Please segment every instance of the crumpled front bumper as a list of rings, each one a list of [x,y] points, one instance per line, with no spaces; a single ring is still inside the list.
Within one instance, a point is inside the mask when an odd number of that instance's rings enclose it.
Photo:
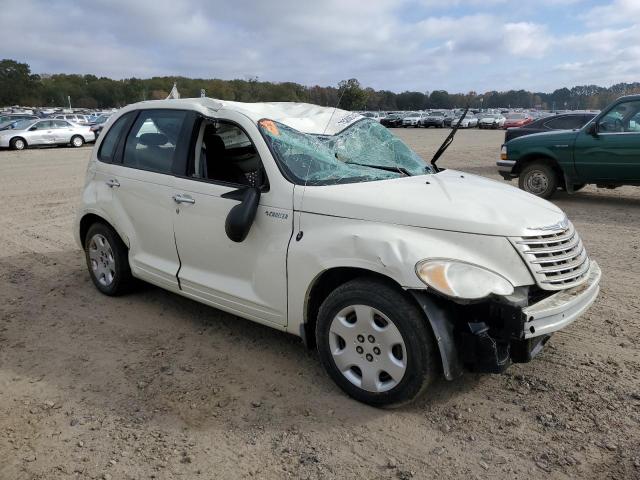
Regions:
[[[524,325],[524,338],[526,339],[549,334],[566,327],[574,321],[588,309],[594,302],[599,292],[599,284],[601,277],[601,270],[596,262],[592,260],[587,279],[584,283],[573,288],[561,291],[544,299],[539,302],[521,309],[526,318]]]
[[[411,290],[430,323],[440,351],[445,377],[450,380],[462,374],[463,369],[488,373],[501,373],[512,363],[530,362],[543,348],[553,333],[571,324],[591,306],[598,295],[601,272],[596,262],[592,261],[586,281],[575,287],[555,293],[536,303],[523,307],[496,301],[490,301],[466,305],[457,305],[443,298],[430,295],[425,291]]]

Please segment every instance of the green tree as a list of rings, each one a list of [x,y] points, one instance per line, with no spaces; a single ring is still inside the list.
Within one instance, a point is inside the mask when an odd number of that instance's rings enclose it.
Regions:
[[[338,85],[339,95],[341,98],[339,107],[346,110],[360,110],[365,108],[367,97],[367,92],[361,88],[359,81],[354,78],[347,80],[342,80]]]
[[[39,99],[39,76],[31,74],[29,65],[25,63],[20,63],[14,60],[6,59],[0,60],[0,105],[29,104],[33,101]]]

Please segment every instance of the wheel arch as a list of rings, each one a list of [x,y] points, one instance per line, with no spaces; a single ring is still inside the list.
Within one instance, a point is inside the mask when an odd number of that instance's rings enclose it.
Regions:
[[[310,349],[316,348],[315,331],[318,313],[321,305],[331,292],[340,286],[357,278],[377,279],[400,293],[421,311],[426,325],[432,332],[441,362],[440,366],[447,380],[451,380],[462,374],[462,368],[454,342],[453,333],[452,313],[446,301],[441,298],[436,298],[425,290],[406,289],[390,277],[374,271],[356,267],[334,267],[324,271],[317,276],[309,288],[305,304],[305,320],[301,327],[301,335],[306,346]]]
[[[79,222],[79,237],[81,245],[84,247],[87,233],[91,226],[96,223],[102,223],[111,228],[118,235],[128,249],[129,247],[129,242],[108,220],[101,216],[94,213],[87,213],[82,216]]]
[[[534,162],[541,162],[550,165],[559,176],[560,179],[564,177],[563,171],[561,168],[557,159],[548,153],[533,152],[527,154],[522,157],[517,161],[513,171],[518,174],[528,165]]]
[[[308,287],[305,299],[304,312],[304,321],[301,326],[301,335],[306,345],[310,348],[315,348],[315,328],[317,320],[317,316],[321,305],[331,292],[340,286],[356,278],[373,278],[378,279],[395,289],[404,291],[399,283],[390,277],[375,271],[359,267],[345,267],[328,268],[317,275]]]
[[[29,147],[29,142],[23,137],[19,135],[16,135],[9,140],[9,145],[11,146],[15,140],[19,139],[23,141],[25,144],[25,149],[28,145]]]

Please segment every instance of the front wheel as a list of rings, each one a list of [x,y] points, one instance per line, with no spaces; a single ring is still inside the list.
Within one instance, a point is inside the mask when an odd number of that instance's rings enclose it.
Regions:
[[[353,280],[339,287],[329,295],[320,308],[316,330],[316,341],[320,358],[326,371],[342,390],[359,401],[376,406],[395,406],[412,401],[424,391],[437,375],[440,368],[435,356],[436,349],[432,333],[421,310],[400,291],[379,280],[362,278]]]
[[[11,149],[16,150],[23,150],[27,148],[27,143],[23,138],[17,137],[18,138],[14,138],[10,141],[10,145]]]
[[[538,162],[533,162],[522,169],[519,176],[519,186],[522,190],[542,198],[549,199],[554,193],[558,186],[558,176],[552,167],[546,163]]]
[[[84,144],[84,140],[82,136],[76,135],[71,138],[71,145],[76,148],[80,147]]]

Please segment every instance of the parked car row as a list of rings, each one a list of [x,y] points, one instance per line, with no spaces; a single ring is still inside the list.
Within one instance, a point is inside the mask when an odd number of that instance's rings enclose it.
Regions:
[[[359,112],[364,116],[378,121],[383,125],[389,128],[408,128],[431,127],[440,128],[457,126],[462,128],[499,129],[520,129],[532,124],[532,131],[519,130],[513,135],[520,135],[538,130],[573,128],[577,126],[581,126],[598,113],[591,111],[568,112],[558,111],[557,112],[495,109],[487,110],[470,109],[461,122],[462,108],[454,110],[411,111],[399,112]]]
[[[401,127],[406,128],[433,127],[438,128],[459,126],[457,128],[475,128],[492,129],[516,127],[523,126],[535,120],[530,114],[517,112],[504,114],[489,112],[479,112],[475,113],[469,110],[462,120],[462,110],[452,111],[442,111],[393,113],[380,119],[380,123],[385,126],[393,128]]]

